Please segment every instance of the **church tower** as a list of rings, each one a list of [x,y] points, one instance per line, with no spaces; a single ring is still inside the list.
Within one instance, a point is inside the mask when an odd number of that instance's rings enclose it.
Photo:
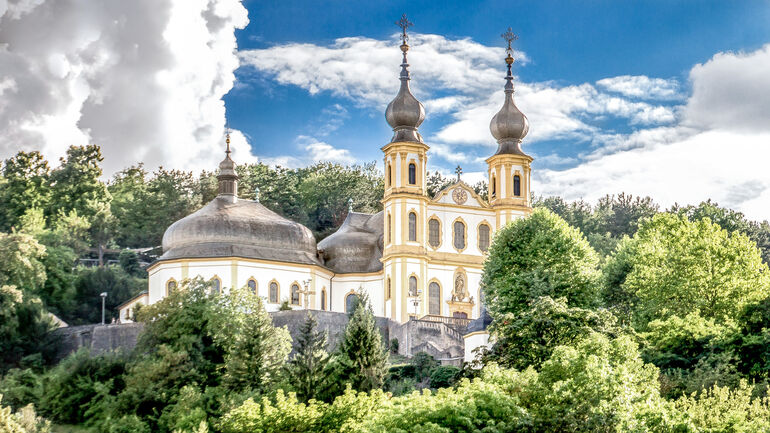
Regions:
[[[517,217],[527,215],[531,212],[530,193],[530,164],[533,158],[523,152],[521,148],[522,139],[527,135],[529,127],[528,119],[517,107],[514,101],[514,89],[512,71],[513,60],[511,43],[517,38],[510,29],[501,36],[507,41],[507,56],[505,60],[507,68],[504,105],[491,121],[490,126],[491,133],[497,141],[498,147],[496,153],[487,159],[489,184],[489,203],[495,211],[498,229]]]
[[[404,15],[397,23],[402,29],[402,43],[400,47],[403,57],[401,67],[399,92],[386,108],[385,116],[394,133],[390,142],[381,148],[384,153],[385,187],[383,204],[384,212],[384,248],[382,261],[385,273],[385,315],[399,321],[406,321],[410,315],[420,316],[422,308],[418,308],[422,297],[426,271],[425,230],[424,224],[428,201],[426,174],[428,148],[417,129],[426,117],[424,107],[411,93],[409,84],[410,78],[407,59],[408,43],[407,28],[412,25]]]

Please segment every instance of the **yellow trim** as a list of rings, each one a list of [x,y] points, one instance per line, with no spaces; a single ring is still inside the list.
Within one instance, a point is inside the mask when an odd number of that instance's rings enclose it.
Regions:
[[[493,233],[491,225],[486,220],[482,220],[477,226],[477,247],[478,251],[485,255],[486,255],[491,244]],[[482,225],[486,225],[489,231],[488,234],[488,245],[487,250],[482,250],[480,246],[480,242],[481,238],[480,233],[480,229]]]
[[[231,260],[231,289],[234,288],[238,287],[238,270],[237,261],[235,260]]]
[[[408,186],[412,186],[416,187],[420,185],[419,178],[418,165],[416,159],[412,158],[407,161],[407,181],[406,185]],[[409,167],[410,165],[414,165],[415,169],[415,182],[410,184],[409,179]]]
[[[289,303],[291,305],[302,306],[302,296],[301,290],[302,292],[302,287],[299,282],[295,280],[295,281],[290,284]],[[293,289],[296,284],[296,288],[297,286],[298,303],[296,304],[293,303]]]
[[[267,302],[273,304],[279,304],[281,303],[280,290],[280,284],[276,279],[272,279],[268,284],[268,291]],[[276,285],[276,301],[274,302],[270,300],[270,287],[274,282]]]
[[[439,292],[439,311],[436,315],[442,315],[443,305],[443,287],[441,283],[438,279],[434,277],[428,282],[427,289],[428,293],[427,294],[427,310],[429,315],[434,315],[430,311],[430,285],[434,283],[438,284]]]
[[[480,330],[482,331],[476,331],[463,335],[463,338],[466,339],[473,336],[480,335],[489,335],[489,332],[485,330]]]
[[[172,277],[167,280],[164,285],[164,290],[165,296],[168,296],[172,293],[169,289],[169,283],[174,282],[175,286],[175,289],[179,288],[179,284],[177,280]]]
[[[222,279],[216,274],[213,275],[208,281],[210,282],[216,280],[218,281],[218,293],[222,293],[223,292]]]
[[[185,262],[186,263],[182,263],[181,270],[182,281],[189,278],[189,264]],[[152,267],[152,266],[153,265],[149,266]]]
[[[433,204],[456,207],[463,207],[476,208],[480,207],[485,208],[489,208],[489,204],[474,191],[472,187],[471,187],[463,181],[459,181],[447,186],[435,195],[430,201],[432,206]],[[448,195],[457,187],[464,189],[470,196],[478,202],[478,205],[470,205],[468,199],[464,204],[450,203],[440,203],[439,200]]]
[[[420,280],[417,274],[413,272],[412,273],[408,275],[407,280],[406,293],[405,295],[410,298],[414,298],[419,296],[419,290]],[[409,292],[409,282],[412,277],[414,277],[416,282],[415,287],[416,294],[412,296]]]
[[[254,281],[255,286],[254,290],[254,294],[258,294],[258,291],[259,287],[258,282],[255,277],[252,276],[247,280],[246,285],[247,288],[250,281]]]
[[[198,258],[185,258],[156,261],[147,268],[148,272],[153,271],[162,264],[181,264],[183,273],[184,274],[186,266],[193,262],[218,262],[217,265],[221,265],[221,262],[227,262],[233,260],[249,263],[272,265],[278,265],[290,267],[301,268],[308,270],[314,270],[327,277],[335,276],[335,273],[319,265],[313,264],[304,264],[287,262],[273,261],[252,258],[233,256],[228,256],[224,257]],[[186,279],[186,276],[181,279]]]
[[[469,242],[468,235],[468,229],[467,224],[464,219],[460,216],[459,216],[453,220],[452,225],[452,247],[459,253],[464,252],[468,247]],[[462,222],[464,229],[464,247],[460,249],[456,247],[455,240],[455,228],[456,222]]]
[[[440,219],[434,214],[428,219],[427,230],[427,235],[428,243],[427,241],[428,246],[434,250],[434,251],[440,249],[443,243],[443,225]],[[438,245],[434,246],[430,243],[430,221],[434,221],[434,220],[438,222],[439,228],[438,233],[439,231]]]

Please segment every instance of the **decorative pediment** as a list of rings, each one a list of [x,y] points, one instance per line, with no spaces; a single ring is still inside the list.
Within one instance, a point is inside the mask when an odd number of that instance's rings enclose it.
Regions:
[[[437,203],[450,204],[458,206],[489,208],[488,203],[475,192],[469,185],[462,181],[457,181],[443,189],[434,196],[432,202]]]

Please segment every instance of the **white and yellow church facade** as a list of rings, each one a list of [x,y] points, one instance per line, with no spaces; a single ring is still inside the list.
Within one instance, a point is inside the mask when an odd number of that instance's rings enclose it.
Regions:
[[[212,282],[213,290],[228,290],[233,287],[248,287],[264,300],[268,311],[276,311],[286,301],[292,308],[346,312],[358,291],[367,293],[375,314],[402,323],[414,318],[437,318],[446,317],[476,319],[482,315],[480,285],[483,263],[495,232],[509,222],[530,214],[530,165],[533,159],[521,150],[521,142],[528,131],[528,120],[514,104],[510,46],[506,60],[508,66],[503,107],[491,121],[490,129],[498,144],[498,150],[488,158],[488,201],[482,198],[458,176],[457,181],[432,197],[427,194],[427,165],[430,152],[418,130],[425,117],[424,107],[410,92],[406,37],[404,33],[400,91],[386,109],[385,117],[395,134],[383,147],[385,186],[382,211],[376,214],[354,213],[352,204],[346,220],[336,232],[317,243],[310,230],[271,211],[256,200],[238,198],[238,179],[228,146],[226,156],[219,166],[219,195],[201,209],[171,225],[164,234],[162,256],[148,268],[149,286],[147,294],[128,305],[156,303],[190,279],[198,277]],[[121,311],[121,320],[130,316],[130,311]]]

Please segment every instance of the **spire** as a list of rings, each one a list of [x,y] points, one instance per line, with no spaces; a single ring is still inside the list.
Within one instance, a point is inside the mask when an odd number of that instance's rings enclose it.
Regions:
[[[425,119],[425,111],[423,106],[412,94],[409,86],[410,76],[408,68],[407,53],[409,49],[408,41],[407,28],[413,25],[404,14],[396,23],[402,30],[401,38],[402,42],[400,46],[402,53],[402,59],[400,77],[401,85],[398,94],[390,103],[387,108],[385,113],[387,121],[393,129],[394,135],[391,142],[407,141],[422,142],[422,138],[417,130],[420,125]]]
[[[524,114],[519,110],[514,101],[514,90],[512,70],[512,64],[514,63],[512,43],[518,38],[509,26],[507,31],[500,36],[507,41],[506,57],[505,60],[507,66],[506,83],[504,88],[505,94],[505,99],[504,104],[500,111],[494,116],[490,124],[490,129],[492,134],[499,144],[496,154],[517,154],[524,155],[520,145],[523,138],[527,135],[529,127],[528,120]]]
[[[225,159],[220,162],[219,167],[219,172],[217,177],[219,186],[218,191],[218,196],[226,198],[234,203],[237,199],[237,191],[238,177],[235,170],[236,165],[230,156],[231,152],[230,145],[230,131],[228,127],[226,135],[226,154]]]

